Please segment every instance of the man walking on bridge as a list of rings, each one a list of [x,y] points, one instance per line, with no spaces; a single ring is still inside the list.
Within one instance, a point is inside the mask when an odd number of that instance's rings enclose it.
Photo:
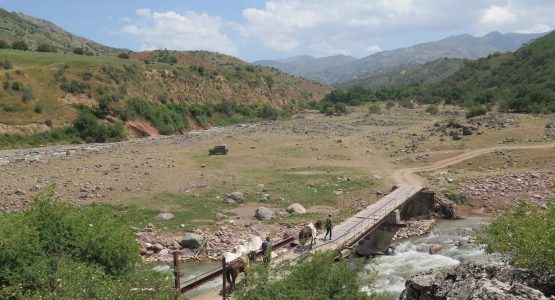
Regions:
[[[327,219],[325,221],[325,225],[326,233],[324,238],[324,242],[325,241],[328,234],[329,234],[330,238],[331,241],[332,237],[332,227],[333,227],[331,218],[331,214],[329,214]]]

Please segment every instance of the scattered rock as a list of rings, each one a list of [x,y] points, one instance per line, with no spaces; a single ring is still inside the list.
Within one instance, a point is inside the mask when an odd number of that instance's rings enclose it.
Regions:
[[[256,219],[265,221],[269,220],[273,217],[274,213],[273,211],[265,207],[260,207],[256,209],[255,214]]]
[[[202,235],[194,233],[186,233],[179,243],[182,247],[190,249],[195,249],[201,246],[202,242],[203,242],[204,238]]]
[[[156,219],[159,220],[166,221],[174,219],[174,215],[171,213],[170,213],[164,212],[166,213],[161,213],[156,216]]]
[[[429,249],[429,254],[434,255],[440,252],[442,249],[443,248],[442,245],[438,244],[432,244]]]
[[[292,213],[300,214],[304,214],[306,213],[306,209],[300,204],[298,203],[294,203],[287,207],[287,212]]]
[[[232,204],[239,203],[243,203],[245,199],[245,197],[243,193],[241,192],[232,192],[232,193],[225,195],[224,200],[228,203]]]

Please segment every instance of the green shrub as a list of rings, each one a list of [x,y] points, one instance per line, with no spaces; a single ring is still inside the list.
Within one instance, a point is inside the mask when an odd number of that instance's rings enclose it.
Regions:
[[[29,86],[22,88],[21,100],[24,102],[27,102],[32,100],[36,97],[35,96],[31,87]]]
[[[118,58],[123,59],[129,59],[130,57],[128,53],[119,53],[118,56]]]
[[[467,119],[478,116],[483,115],[485,115],[487,112],[488,111],[486,106],[484,105],[472,105],[467,111],[465,115],[465,116]]]
[[[271,105],[267,104],[265,104],[260,107],[259,108],[258,113],[258,117],[263,119],[270,120],[277,120],[279,117],[279,110],[275,107]]]
[[[368,108],[368,112],[371,114],[377,114],[381,113],[381,108],[379,104],[376,103],[372,103]]]
[[[38,114],[42,113],[43,111],[43,109],[41,105],[36,105],[34,109],[34,112]]]
[[[388,100],[390,101],[387,101],[385,106],[386,110],[390,110],[390,109],[395,107],[396,105],[394,101]]]
[[[426,108],[426,112],[431,113],[429,114],[435,115],[439,112],[439,108],[437,104],[431,104]]]
[[[102,143],[107,142],[121,141],[125,138],[124,127],[122,123],[101,123],[92,112],[82,108],[77,118],[73,123],[73,127],[78,131],[80,138],[89,143],[96,142]]]
[[[77,47],[72,50],[74,54],[80,55],[84,55],[85,53],[85,52],[84,48],[81,47]]]
[[[15,81],[11,84],[11,89],[14,91],[19,91],[23,88],[23,84],[19,83],[21,82]]]
[[[234,296],[241,300],[260,299],[374,299],[382,299],[381,295],[374,294],[369,295],[361,290],[361,284],[359,275],[353,269],[346,260],[335,261],[336,254],[332,252],[319,252],[314,254],[302,257],[296,264],[292,264],[288,261],[281,263],[269,271],[261,265],[253,267],[248,271],[246,277],[239,283]]]
[[[36,50],[38,52],[54,52],[54,48],[48,44],[46,44],[42,43],[44,44],[39,44]]]
[[[0,49],[6,49],[11,48],[11,47],[8,42],[7,42],[4,40],[0,40]]]
[[[7,60],[2,60],[4,61],[0,61],[0,67],[1,67],[7,70],[12,69],[13,66],[12,66],[11,62]]]
[[[22,41],[16,41],[12,43],[12,48],[16,50],[21,50],[25,51],[29,49],[28,44],[26,42]]]
[[[141,266],[137,243],[133,234],[127,226],[114,220],[109,212],[95,206],[78,209],[56,201],[53,196],[54,191],[52,187],[38,194],[33,205],[24,213],[4,214],[0,215],[0,287],[0,299],[169,299],[171,283],[160,275]]]
[[[522,202],[513,210],[496,216],[494,220],[484,228],[483,234],[479,237],[478,241],[485,245],[485,250],[489,253],[500,253],[512,265],[525,268],[555,270],[555,230],[555,204],[551,203],[546,210],[541,210],[538,205]]]
[[[73,94],[86,93],[89,89],[89,85],[75,80],[71,80],[71,82],[64,82],[60,85],[60,89],[66,92]]]
[[[404,99],[400,101],[399,104],[401,107],[409,109],[413,109],[415,106],[413,102],[409,99]]]
[[[89,71],[84,71],[80,74],[81,78],[85,81],[88,81],[92,79],[93,77],[93,73]]]

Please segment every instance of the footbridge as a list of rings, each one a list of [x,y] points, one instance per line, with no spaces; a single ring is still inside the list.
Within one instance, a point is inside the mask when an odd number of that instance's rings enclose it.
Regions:
[[[428,213],[434,206],[433,198],[422,194],[426,194],[421,186],[399,185],[392,192],[352,216],[341,223],[334,226],[332,239],[325,241],[323,240],[325,233],[320,234],[312,248],[306,247],[299,247],[286,258],[295,260],[305,253],[314,251],[354,249],[353,245],[359,243],[360,252],[364,255],[376,254],[387,248],[397,228],[402,227],[399,223],[403,216],[407,218]],[[180,282],[178,259],[177,255],[174,255],[174,271],[176,275],[175,286],[178,295],[183,294],[223,275],[223,269],[226,264],[224,259],[222,266],[208,272],[198,277],[183,283]],[[294,236],[275,243],[273,249],[286,246],[294,242]],[[364,247],[362,240],[370,243],[369,247]],[[385,233],[374,236],[376,231]],[[224,292],[223,297],[227,297]]]
[[[349,248],[368,237],[375,229],[380,229],[393,232],[389,240],[376,242],[388,246],[391,239],[396,230],[386,230],[389,228],[397,228],[402,226],[399,222],[401,218],[401,212],[406,215],[412,216],[429,211],[434,204],[429,201],[425,201],[416,205],[405,205],[416,198],[420,199],[419,195],[422,191],[424,187],[405,185],[400,185],[390,193],[374,203],[368,206],[354,215],[333,227],[331,240],[323,241],[325,233],[320,234],[317,238],[316,243],[310,251],[335,250],[341,250]],[[382,236],[377,238],[384,239]],[[425,207],[418,207],[423,205]]]

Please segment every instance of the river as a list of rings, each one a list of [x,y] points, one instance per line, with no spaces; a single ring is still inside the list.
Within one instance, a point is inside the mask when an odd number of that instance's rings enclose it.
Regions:
[[[414,274],[436,268],[455,266],[462,262],[482,260],[496,261],[495,256],[487,255],[477,245],[468,243],[469,237],[480,231],[481,226],[488,223],[490,219],[478,217],[456,220],[441,220],[435,225],[430,234],[405,240],[399,241],[395,245],[395,254],[381,256],[365,261],[363,266],[357,265],[361,275],[363,284],[368,283],[372,288],[367,285],[362,288],[368,292],[374,291],[388,294],[388,299],[397,299],[404,288],[406,279]],[[216,268],[220,265],[220,262],[210,261],[201,262],[194,261],[190,262],[182,262],[181,267],[183,274],[182,283]],[[222,284],[221,279],[216,279],[186,294],[187,298],[193,298]],[[442,250],[437,254],[431,255],[427,252],[432,244],[442,244]],[[170,265],[161,264],[154,268],[160,271],[171,272]]]
[[[468,243],[468,238],[480,231],[481,226],[489,222],[489,218],[473,217],[471,218],[450,221],[446,220],[440,220],[428,235],[422,236],[400,241],[395,246],[395,254],[382,256],[366,261],[363,272],[361,272],[363,283],[370,282],[374,291],[388,294],[390,299],[397,299],[404,288],[406,279],[414,274],[436,268],[455,266],[462,262],[483,260],[496,261],[496,256],[486,255],[483,250],[474,244]],[[438,254],[432,255],[428,253],[431,244],[442,244],[442,249]],[[366,285],[363,290],[370,292],[370,288]],[[371,274],[364,274],[369,270]]]

